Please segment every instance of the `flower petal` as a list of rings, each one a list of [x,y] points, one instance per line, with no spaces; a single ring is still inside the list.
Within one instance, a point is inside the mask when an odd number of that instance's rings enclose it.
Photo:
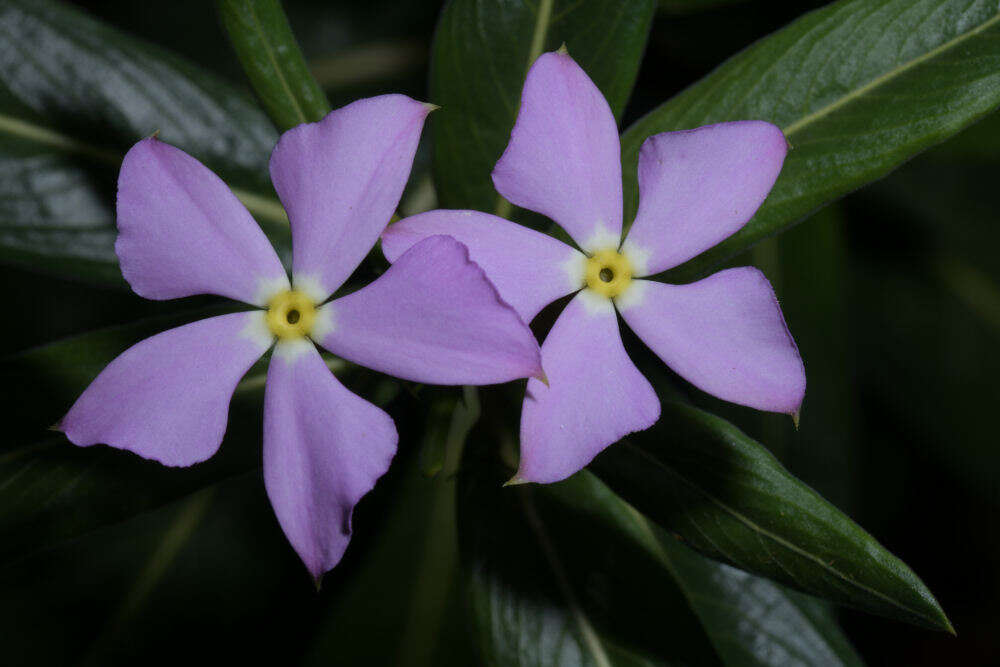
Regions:
[[[166,331],[137,343],[112,361],[84,391],[58,426],[74,444],[82,446],[104,443],[168,465],[187,466],[210,458],[217,450],[225,432],[230,400],[238,382],[272,343],[259,312],[222,315],[198,321]]]
[[[763,121],[738,121],[706,126],[691,130],[663,133],[648,138],[641,147],[638,168],[640,199],[637,215],[622,248],[632,257],[645,259],[636,269],[636,276],[651,275],[678,265],[721,242],[746,224],[766,198],[779,174],[787,151],[787,142],[779,127]]]
[[[395,453],[398,437],[393,421],[385,412],[349,391],[336,379],[311,343],[300,341],[292,352],[284,349],[288,344],[279,342],[269,366],[265,394],[263,465],[266,490],[279,522],[293,547],[316,581],[339,562],[350,540],[352,509],[387,470]]]
[[[448,236],[432,236],[418,243],[405,253],[378,279],[364,288],[324,306],[320,313],[330,323],[327,331],[316,340],[331,352],[351,361],[404,379],[436,384],[491,384],[541,374],[539,347],[531,332],[514,310],[502,300],[479,266],[469,259],[466,247]]]
[[[530,322],[545,305],[582,287],[585,256],[574,248],[550,236],[493,215],[467,210],[434,210],[407,218],[389,226],[382,236],[382,250],[388,260],[394,262],[415,243],[432,235],[449,235],[468,247],[470,259],[481,266],[504,300],[514,307],[525,322]]]
[[[619,138],[615,119],[604,97],[584,71],[565,53],[554,52],[541,55],[529,70],[522,93],[520,110],[507,147],[491,175],[499,193],[514,204],[544,214],[562,226],[583,249],[589,252],[606,247],[619,245],[622,219],[622,192]]]
[[[275,188],[289,215],[293,238],[293,280],[297,288],[309,290],[316,301],[323,301],[342,284],[371,249],[393,214],[408,178],[425,118],[432,107],[402,95],[385,95],[359,100],[332,112],[319,122],[300,125],[284,133],[271,156],[270,171]]]
[[[798,350],[787,328],[772,288],[762,273],[751,266],[721,271],[698,282],[686,285],[668,285],[651,281],[634,281],[638,293],[618,305],[623,318],[641,339],[672,369],[697,387],[722,399],[763,410],[792,414],[797,413],[805,392],[805,372]]]
[[[534,379],[529,380],[521,417],[521,461],[515,480],[547,483],[561,480],[583,468],[602,450],[629,433],[650,427],[660,416],[660,403],[653,389],[627,356],[622,343],[615,312],[610,300],[584,291],[577,295],[560,315],[542,346],[542,358],[549,381],[549,387]]]
[[[123,275],[137,294],[150,299],[168,299],[211,293],[262,306],[273,291],[288,287],[287,276],[272,246],[244,206],[212,171],[184,152],[155,138],[147,138],[134,145],[125,156],[118,179],[117,218],[119,233],[115,247]]]

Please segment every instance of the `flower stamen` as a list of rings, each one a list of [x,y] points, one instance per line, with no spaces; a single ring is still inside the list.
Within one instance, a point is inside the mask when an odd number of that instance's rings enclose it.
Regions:
[[[626,257],[614,249],[605,249],[596,252],[586,260],[584,275],[587,287],[597,293],[608,298],[613,298],[621,294],[630,285],[632,278],[632,266]]]
[[[268,327],[275,336],[282,340],[294,340],[308,336],[311,332],[316,320],[316,309],[314,301],[302,291],[292,290],[285,290],[276,294],[269,302],[266,317]]]

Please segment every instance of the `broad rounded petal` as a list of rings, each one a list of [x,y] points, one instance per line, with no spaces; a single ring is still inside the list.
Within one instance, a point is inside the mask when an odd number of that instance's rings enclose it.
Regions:
[[[276,190],[289,215],[293,239],[293,280],[297,288],[310,290],[315,300],[322,301],[345,281],[371,249],[393,214],[408,178],[425,118],[432,107],[402,95],[385,95],[359,100],[332,112],[319,122],[300,125],[282,134],[270,160],[270,173]]]
[[[760,271],[749,266],[722,271],[691,285],[669,285],[651,281],[634,281],[635,292],[626,302],[618,301],[624,319],[640,338],[673,370],[699,388],[722,399],[763,410],[793,414],[798,411],[805,392],[805,371],[796,345],[788,330],[771,285]]]
[[[630,433],[650,427],[660,416],[660,403],[653,389],[627,356],[622,343],[614,308],[609,300],[584,291],[575,297],[559,317],[542,346],[542,358],[549,382],[548,388],[536,379],[529,380],[522,410],[520,435],[521,461],[515,480],[547,483],[561,480],[583,468],[603,449]]]
[[[347,390],[333,375],[311,342],[301,342],[286,350],[288,344],[279,342],[269,366],[265,393],[263,466],[266,489],[281,528],[315,580],[339,562],[349,543],[353,508],[387,470],[396,451],[397,433],[392,420],[385,412]]]
[[[117,218],[119,233],[115,247],[123,275],[137,294],[150,299],[169,299],[201,294],[217,294],[262,307],[274,291],[289,287],[287,276],[272,246],[247,210],[217,175],[194,158],[179,149],[153,138],[147,138],[134,145],[125,156],[118,179]]]
[[[514,204],[544,214],[562,226],[585,251],[620,245],[622,217],[622,192],[619,138],[615,119],[604,97],[584,71],[565,53],[554,52],[541,55],[529,70],[522,93],[520,110],[507,147],[491,175],[499,193]]]
[[[365,288],[325,305],[320,313],[328,320],[327,330],[317,341],[333,353],[358,364],[401,378],[425,383],[477,385],[499,383],[530,376],[541,376],[540,351],[534,336],[512,307],[503,301],[480,267],[469,259],[467,248],[449,236],[432,236],[418,243],[405,253],[378,279]]]
[[[633,260],[637,276],[650,275],[674,267],[723,241],[745,225],[765,200],[780,172],[787,150],[787,142],[779,127],[763,121],[737,121],[706,126],[691,130],[663,133],[648,138],[641,147],[638,168],[640,201],[637,214],[623,247]]]
[[[505,301],[515,308],[525,322],[530,322],[545,305],[582,287],[585,256],[575,249],[552,237],[496,216],[469,210],[434,210],[404,219],[389,226],[382,236],[382,250],[388,260],[393,263],[414,244],[430,236],[445,235],[453,237],[468,248],[470,259],[480,265]]]
[[[102,443],[172,466],[186,466],[208,459],[217,451],[226,429],[230,400],[238,382],[272,343],[259,312],[229,314],[205,319],[163,332],[134,345],[111,362],[86,389],[57,427],[76,445],[85,446]]]

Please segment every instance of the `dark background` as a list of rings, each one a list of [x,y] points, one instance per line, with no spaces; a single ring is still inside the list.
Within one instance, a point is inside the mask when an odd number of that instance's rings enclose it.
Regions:
[[[1000,652],[998,599],[1000,542],[996,528],[1000,455],[992,422],[1000,402],[1000,271],[996,190],[1000,175],[1000,119],[989,118],[951,141],[920,156],[883,181],[858,191],[741,258],[769,274],[803,354],[810,383],[799,432],[768,416],[704,401],[763,442],[795,473],[837,505],[913,568],[935,594],[957,630],[957,638],[846,610],[840,618],[848,635],[869,665],[993,664]],[[423,522],[409,520],[399,498],[429,493],[401,463],[357,511],[355,542],[317,595],[270,514],[258,474],[236,476],[218,487],[209,501],[185,500],[0,568],[0,590],[18,603],[16,614],[3,612],[3,642],[30,664],[120,660],[241,659],[375,665],[394,618],[413,613],[393,592],[418,587],[411,570],[422,549]],[[304,51],[335,107],[359,96],[394,91],[426,99],[427,56],[439,2],[331,2],[288,0],[284,4]],[[820,3],[747,1],[697,13],[659,12],[624,126],[710,71],[724,59]],[[169,304],[146,302],[131,293],[57,280],[27,271],[0,267],[4,320],[0,338],[8,354],[91,329],[172,311]],[[168,48],[237,82],[246,82],[210,4],[201,0],[109,1],[76,2],[106,22]],[[172,550],[158,539],[191,507],[200,520],[195,531]],[[457,617],[450,633],[421,650],[464,655],[468,640]],[[405,395],[393,409],[403,435],[423,405]],[[249,410],[237,427],[259,434],[259,415]],[[419,439],[403,437],[400,460],[413,460]],[[448,514],[439,512],[426,521],[448,522]]]

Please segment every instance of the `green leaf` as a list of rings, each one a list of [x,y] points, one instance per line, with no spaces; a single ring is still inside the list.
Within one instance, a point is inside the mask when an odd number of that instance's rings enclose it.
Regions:
[[[134,582],[116,610],[106,623],[104,631],[94,641],[88,651],[88,658],[81,664],[88,665],[107,664],[116,646],[124,636],[130,635],[128,626],[147,603],[152,594],[175,564],[179,556],[202,523],[218,489],[213,486],[184,499],[174,518],[164,531],[161,540],[137,575]]]
[[[541,52],[558,49],[563,43],[602,91],[619,118],[635,80],[656,5],[652,0],[621,2],[610,0],[547,0],[506,2],[499,0],[452,0],[444,9],[433,43],[430,81],[431,101],[443,107],[431,118],[435,147],[434,168],[440,201],[444,207],[506,212],[508,204],[497,195],[489,176],[508,141],[518,109],[522,84],[528,68]]]
[[[208,500],[209,492],[109,528],[102,533],[75,540],[36,556],[0,566],[0,584],[5,592],[5,603],[0,610],[0,619],[7,629],[3,660],[12,664],[85,664],[83,658],[88,653],[101,652],[113,637],[117,647],[137,640],[137,632],[150,626],[129,626],[129,614],[140,611],[151,590],[156,588],[165,574],[169,576],[179,552],[172,552],[165,539],[173,532],[181,553],[191,533],[177,535],[176,529],[188,532],[183,524],[194,518],[194,530],[204,518],[204,508],[197,507]],[[105,653],[102,660],[91,664],[120,664]],[[80,601],[85,599],[87,612],[82,618],[78,612]],[[122,625],[134,632],[121,634]],[[167,565],[166,571],[156,571],[161,564]]]
[[[114,208],[117,171],[122,155],[135,142],[158,131],[160,138],[196,156],[230,184],[287,257],[289,246],[286,218],[270,187],[266,166],[276,136],[272,125],[251,99],[227,83],[158,48],[121,34],[79,11],[48,0],[3,0],[0,4],[0,31],[4,64],[0,71],[0,261],[28,266],[34,269],[123,287],[113,249],[115,235]]]
[[[829,609],[818,600],[785,588],[769,580],[701,556],[657,530],[655,536],[663,555],[702,622],[717,651],[727,665],[774,665],[858,666],[864,664],[838,626]]]
[[[904,563],[887,551],[875,539],[792,475],[763,447],[720,418],[685,405],[665,401],[661,418],[656,427],[609,448],[592,463],[592,469],[627,502],[705,555],[832,601],[927,627],[952,631],[950,624],[930,591]]]
[[[585,510],[591,523],[590,530],[609,530],[619,540],[618,549],[638,549],[651,554],[676,579],[725,665],[858,665],[862,663],[827,610],[821,603],[767,580],[704,557],[685,547],[617,496],[593,474],[585,470],[562,483],[545,488],[565,504]]]
[[[755,217],[743,229],[719,245],[672,271],[669,278],[680,281],[695,278],[756,242],[790,226],[815,209],[887,173],[913,155],[960,130],[1000,105],[1000,10],[994,2],[959,0],[843,0],[807,15],[728,60],[714,72],[639,120],[623,136],[622,151],[626,220],[633,218],[638,200],[636,164],[641,143],[652,134],[739,119],[765,119],[782,127],[792,147],[775,187]]]
[[[847,219],[841,205],[835,204],[823,209],[802,224],[775,240],[778,246],[779,276],[768,275],[780,297],[782,311],[802,356],[808,365],[809,385],[801,411],[805,417],[781,458],[799,476],[830,502],[851,516],[858,507],[858,470],[862,467],[859,455],[863,439],[858,417],[858,392],[855,383],[855,339],[850,325],[856,320],[850,314],[851,275],[846,245]]]
[[[747,1],[745,0],[660,0],[658,4],[658,11],[669,14],[683,15],[714,10],[731,5]]]
[[[430,478],[442,473],[449,478],[455,475],[461,460],[461,455],[470,432],[479,419],[481,413],[477,388],[470,386],[464,386],[462,399],[451,393],[432,398],[425,396],[424,400],[429,416],[429,428],[424,432],[420,452],[420,464],[424,474]]]
[[[962,162],[968,163],[995,164],[1000,156],[1000,113],[993,112],[982,120],[940,145],[928,151],[921,156],[922,160],[939,165],[950,165]]]
[[[331,593],[331,604],[322,617],[303,664],[308,665],[350,664],[381,664],[408,667],[418,665],[475,664],[473,649],[466,635],[464,608],[459,594],[455,513],[455,478],[425,476],[413,451],[393,462],[393,473],[401,478],[380,481],[375,490],[387,496],[386,509],[377,515],[372,511],[353,522],[356,530],[366,529],[371,545],[351,545],[348,558],[359,548],[365,549],[352,572],[342,574],[339,567],[324,580],[323,591]]]
[[[4,662],[11,664],[127,665],[148,662],[151,650],[156,654],[155,662],[182,663],[191,645],[199,645],[199,658],[222,662],[297,662],[303,627],[311,621],[317,605],[317,593],[302,565],[280,530],[256,470],[219,484],[200,497],[211,495],[211,502],[200,511],[198,496],[189,497],[0,567],[0,585],[5,593],[0,618],[6,628]],[[246,642],[248,636],[267,640]]]
[[[254,88],[272,120],[283,131],[303,123],[318,121],[330,111],[329,103],[307,66],[300,48],[292,32],[279,0],[216,0],[217,9],[235,50]]]
[[[500,486],[511,470],[481,462],[473,466],[467,456],[459,473],[458,520],[460,556],[474,639],[480,651],[480,664],[503,666],[593,665],[714,664],[713,650],[669,572],[646,550],[640,548],[611,521],[596,521],[594,503],[577,492],[571,481],[552,486]],[[474,451],[483,453],[485,443],[479,441]]]

